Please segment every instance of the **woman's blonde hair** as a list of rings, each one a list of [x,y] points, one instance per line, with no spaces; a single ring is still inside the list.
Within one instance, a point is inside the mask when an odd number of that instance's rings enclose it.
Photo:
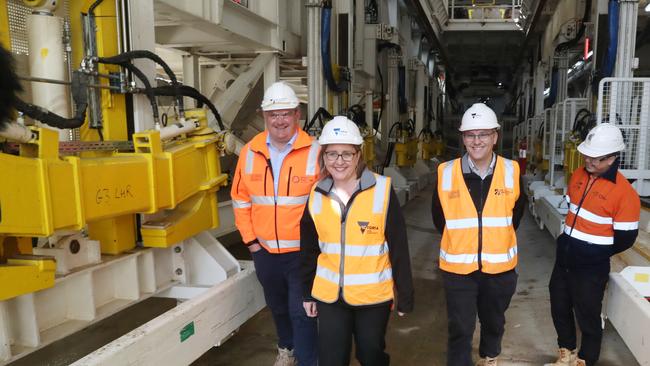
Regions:
[[[352,145],[359,157],[356,168],[356,173],[357,179],[360,178],[363,172],[366,168],[366,163],[364,159],[364,155],[360,145]],[[325,160],[324,156],[328,145],[322,145],[319,156],[320,172],[320,180],[331,176],[327,169],[325,165]]]

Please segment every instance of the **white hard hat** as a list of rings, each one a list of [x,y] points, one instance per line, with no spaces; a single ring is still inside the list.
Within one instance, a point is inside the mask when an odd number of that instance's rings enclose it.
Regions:
[[[355,123],[344,116],[335,116],[332,120],[325,124],[318,141],[320,145],[335,144],[345,144],[360,145],[363,143],[363,139],[357,126]]]
[[[619,128],[609,123],[602,123],[590,130],[585,140],[577,148],[580,153],[589,157],[599,157],[621,151],[625,149],[625,145],[622,134]]]
[[[286,109],[293,109],[299,106],[300,103],[293,89],[283,82],[275,82],[266,90],[261,105],[262,111],[268,111]]]
[[[463,131],[487,129],[499,129],[500,127],[495,112],[484,103],[475,103],[468,109],[467,109],[462,118],[461,124],[459,131],[463,132]]]

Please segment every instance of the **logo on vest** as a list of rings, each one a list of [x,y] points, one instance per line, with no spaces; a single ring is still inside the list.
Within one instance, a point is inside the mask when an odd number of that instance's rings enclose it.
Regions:
[[[375,234],[379,231],[379,227],[372,225],[367,221],[356,221],[359,226],[361,233],[364,234],[367,232],[369,234]]]
[[[499,196],[504,195],[508,195],[513,193],[513,190],[509,189],[503,189],[495,188],[494,191],[494,195]]]
[[[448,198],[451,199],[459,198],[460,194],[459,190],[453,190],[448,193]]]

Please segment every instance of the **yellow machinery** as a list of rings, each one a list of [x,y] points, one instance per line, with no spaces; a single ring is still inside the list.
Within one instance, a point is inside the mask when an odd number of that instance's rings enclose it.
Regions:
[[[403,128],[401,123],[397,123],[393,126],[397,126],[396,135],[396,139],[394,147],[396,162],[396,166],[401,167],[411,167],[416,163],[418,154],[418,140],[414,133],[414,128]],[[412,126],[408,122],[407,125]]]
[[[564,142],[564,155],[563,168],[565,177],[565,181],[568,186],[572,173],[581,165],[582,161],[580,154],[577,149],[577,147],[581,142],[578,137],[574,134],[572,134],[567,141]]]
[[[216,192],[226,182],[227,176],[220,171],[219,152],[223,136],[208,128],[205,110],[186,111],[182,132],[170,135],[166,133],[170,127],[144,131],[133,134],[131,143],[127,141],[125,95],[103,87],[99,94],[103,123],[103,137],[109,140],[104,145],[115,144],[115,148],[78,152],[66,155],[60,154],[59,133],[48,128],[30,127],[34,139],[19,144],[19,154],[0,153],[0,171],[7,173],[0,183],[0,301],[53,286],[55,266],[53,258],[29,256],[32,252],[32,239],[85,230],[89,239],[100,241],[102,254],[117,254],[135,249],[136,243],[136,214],[150,214],[140,228],[143,246],[168,247],[200,232],[219,226]],[[97,16],[96,48],[100,55],[114,55],[117,49],[114,2],[105,2],[94,9]],[[81,25],[77,17],[72,17],[72,62],[78,66],[82,59]],[[98,134],[85,123],[81,128],[81,141],[98,140]],[[70,1],[70,12],[85,12],[93,1]],[[0,33],[3,44],[8,46],[8,23],[2,22]],[[98,72],[106,74],[119,71],[119,67],[99,65]],[[0,1],[0,19],[7,6],[6,1]],[[99,80],[102,85],[108,86],[108,80]]]
[[[371,169],[374,167],[374,161],[376,157],[375,153],[374,144],[375,136],[371,127],[366,127],[361,129],[361,133],[363,137],[364,141],[362,147],[363,155],[367,166]]]
[[[425,128],[420,134],[419,140],[421,144],[421,159],[427,161],[435,157],[442,158],[444,154],[445,150],[445,146],[444,142],[440,133],[433,133],[429,130]]]

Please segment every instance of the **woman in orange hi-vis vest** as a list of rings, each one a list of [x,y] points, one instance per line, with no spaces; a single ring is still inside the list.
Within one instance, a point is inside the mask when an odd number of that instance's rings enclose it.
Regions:
[[[321,155],[322,177],[312,190],[301,223],[301,251],[305,294],[304,307],[308,316],[318,317],[319,366],[349,366],[352,341],[354,336],[357,358],[363,366],[380,366],[389,364],[389,356],[384,352],[386,328],[392,306],[396,305],[400,316],[413,310],[413,288],[404,218],[389,178],[371,172],[365,166],[360,147],[363,141],[356,124],[344,117],[338,116],[325,125],[319,141],[322,146]]]
[[[501,351],[501,340],[504,332],[505,314],[516,288],[517,276],[516,271],[518,246],[515,231],[525,207],[525,195],[520,194],[520,177],[518,163],[493,154],[493,147],[497,142],[499,125],[495,114],[486,104],[478,103],[468,109],[463,116],[460,129],[467,152],[463,157],[441,164],[438,169],[437,188],[433,195],[432,213],[435,225],[442,234],[439,256],[439,263],[442,274],[447,303],[448,321],[448,343],[447,366],[473,366],[472,355],[472,340],[477,314],[481,324],[481,334],[478,365],[497,366],[497,357]]]

